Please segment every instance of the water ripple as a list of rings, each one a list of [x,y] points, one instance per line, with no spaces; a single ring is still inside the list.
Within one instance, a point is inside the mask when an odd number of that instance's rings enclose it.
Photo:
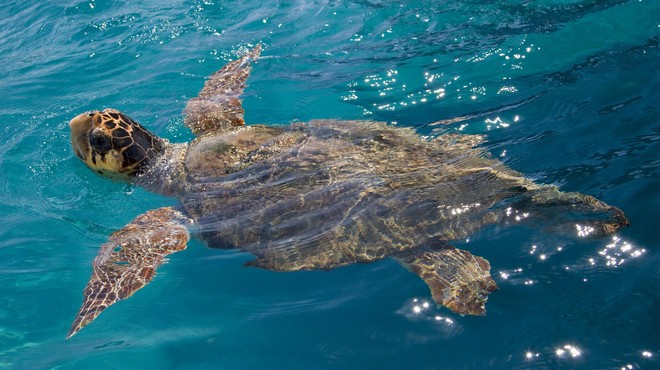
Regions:
[[[657,70],[659,57],[658,2],[613,0],[536,2],[333,0],[275,2],[262,0],[232,4],[213,0],[155,1],[144,2],[77,0],[39,2],[29,1],[0,3],[0,77],[5,93],[0,101],[0,361],[1,368],[111,368],[119,363],[137,366],[219,368],[309,367],[446,368],[654,368],[659,356],[657,335],[645,329],[657,324],[658,284],[657,222],[660,121]],[[107,107],[120,108],[168,139],[189,140],[191,135],[182,125],[181,110],[211,72],[259,41],[265,45],[264,58],[256,64],[245,99],[247,121],[269,123],[318,118],[367,118],[414,127],[426,136],[450,131],[487,134],[485,148],[514,168],[544,182],[595,195],[624,209],[634,225],[610,241],[569,240],[520,228],[487,230],[464,243],[464,248],[489,259],[500,290],[490,295],[487,317],[461,317],[431,305],[426,285],[391,261],[322,273],[285,274],[242,268],[247,254],[204,249],[200,243],[192,243],[188,251],[172,258],[151,286],[115,308],[72,342],[62,338],[76,311],[99,244],[112,232],[146,210],[174,203],[139,189],[98,178],[75,159],[69,147],[67,121],[82,111]]]

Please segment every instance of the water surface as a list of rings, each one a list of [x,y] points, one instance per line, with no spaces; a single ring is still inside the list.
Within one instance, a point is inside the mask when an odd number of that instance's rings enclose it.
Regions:
[[[0,295],[0,368],[143,368],[423,368],[427,369],[660,368],[660,284],[657,229],[659,195],[660,87],[660,2],[656,1],[419,1],[144,1],[25,1],[0,4],[0,82],[4,92],[0,105]],[[176,201],[97,176],[76,159],[69,146],[67,122],[79,112],[107,107],[119,108],[164,138],[181,142],[193,138],[182,122],[182,107],[200,90],[205,77],[259,41],[265,45],[264,56],[254,68],[244,102],[248,123],[283,123],[319,118],[372,119],[415,128],[425,136],[457,131],[487,135],[486,148],[510,166],[541,182],[592,195],[624,210],[633,224],[610,239],[589,241],[576,238],[572,229],[560,235],[522,227],[490,228],[455,245],[489,259],[500,290],[490,296],[485,317],[462,317],[432,305],[426,284],[391,260],[321,272],[278,273],[240,266],[251,257],[241,252],[210,250],[193,241],[186,252],[173,255],[154,282],[127,301],[116,304],[71,340],[63,340],[81,302],[94,255],[107,236],[141,213]]]

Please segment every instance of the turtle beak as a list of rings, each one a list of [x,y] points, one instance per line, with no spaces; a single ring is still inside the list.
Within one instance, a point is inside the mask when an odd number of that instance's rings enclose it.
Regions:
[[[97,112],[88,112],[80,114],[79,115],[75,117],[69,122],[69,126],[72,131],[74,131],[78,129],[78,128],[82,126],[86,126],[91,127],[92,122],[91,119]]]
[[[91,150],[88,143],[87,138],[93,127],[92,119],[96,112],[89,112],[78,115],[69,122],[69,127],[71,131],[71,144],[77,156],[84,161],[87,156],[86,154]]]

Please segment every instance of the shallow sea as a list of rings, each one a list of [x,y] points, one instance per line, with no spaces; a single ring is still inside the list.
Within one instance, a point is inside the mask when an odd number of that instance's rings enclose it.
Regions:
[[[121,369],[320,369],[324,368],[433,369],[660,369],[660,246],[658,234],[660,195],[660,1],[572,1],[566,0],[522,1],[214,1],[42,1],[4,1],[0,7],[0,171],[0,368]],[[95,175],[74,157],[69,145],[67,122],[79,112],[107,107],[118,108],[171,141],[188,141],[192,136],[182,123],[182,107],[200,90],[205,77],[258,41],[264,43],[263,57],[254,68],[244,100],[248,123],[282,123],[320,118],[380,120],[415,128],[424,136],[456,131],[488,135],[485,147],[511,167],[541,182],[593,195],[625,211],[633,226],[605,240],[580,240],[572,229],[559,234],[528,227],[491,228],[454,244],[490,260],[499,289],[490,296],[485,317],[462,317],[432,305],[426,284],[391,260],[345,267],[328,272],[276,273],[242,266],[250,257],[242,252],[210,250],[194,240],[185,252],[173,255],[154,282],[128,300],[117,303],[69,341],[64,339],[79,306],[97,249],[109,234],[148,209],[174,204],[173,200]]]

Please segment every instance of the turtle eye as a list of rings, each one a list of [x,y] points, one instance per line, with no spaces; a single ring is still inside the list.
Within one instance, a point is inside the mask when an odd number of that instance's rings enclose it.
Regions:
[[[97,152],[103,154],[109,152],[112,148],[111,138],[105,133],[98,130],[93,130],[90,134],[89,141],[92,148]]]

